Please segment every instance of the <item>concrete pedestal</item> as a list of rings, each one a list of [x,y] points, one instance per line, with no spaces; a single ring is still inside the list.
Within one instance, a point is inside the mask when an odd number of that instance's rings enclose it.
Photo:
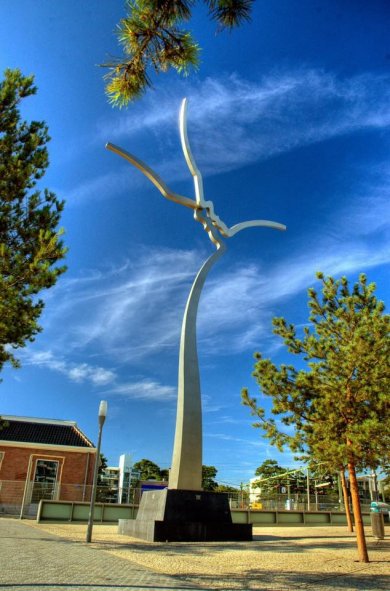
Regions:
[[[245,541],[252,540],[252,524],[233,524],[227,494],[204,491],[193,491],[169,489],[154,491],[148,491],[143,493],[136,520],[119,520],[118,533],[150,541]]]

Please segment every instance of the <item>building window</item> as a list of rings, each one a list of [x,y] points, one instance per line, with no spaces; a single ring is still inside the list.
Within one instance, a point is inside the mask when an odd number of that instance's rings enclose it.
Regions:
[[[4,458],[5,452],[0,451],[0,470],[1,470],[3,458]]]
[[[57,461],[38,459],[36,463],[31,502],[36,503],[43,499],[51,500],[55,498],[57,486],[56,487],[59,462]]]

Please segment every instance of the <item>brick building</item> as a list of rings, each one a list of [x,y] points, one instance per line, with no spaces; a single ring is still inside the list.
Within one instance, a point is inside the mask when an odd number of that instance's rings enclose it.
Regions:
[[[13,507],[26,507],[33,514],[39,500],[43,498],[56,500],[89,501],[93,479],[93,473],[96,454],[96,449],[91,441],[84,435],[75,422],[58,420],[11,416],[1,416],[6,425],[0,431],[0,511],[7,512]]]

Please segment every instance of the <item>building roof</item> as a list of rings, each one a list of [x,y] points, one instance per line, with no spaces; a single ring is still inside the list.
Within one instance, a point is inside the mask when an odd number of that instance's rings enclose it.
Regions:
[[[8,426],[3,427],[0,431],[0,441],[16,442],[21,443],[28,443],[47,444],[61,446],[90,447],[94,448],[93,444],[82,432],[77,426],[76,422],[53,419],[46,419],[27,417],[21,417],[6,415],[2,415],[1,418]]]

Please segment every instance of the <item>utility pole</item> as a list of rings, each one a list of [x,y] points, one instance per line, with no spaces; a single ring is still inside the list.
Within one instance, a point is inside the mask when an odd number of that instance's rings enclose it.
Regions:
[[[107,412],[107,402],[102,400],[100,403],[98,417],[99,429],[98,440],[95,463],[94,472],[93,484],[91,496],[89,515],[86,539],[86,542],[91,543],[93,524],[94,514],[94,510],[96,495],[97,485],[98,471],[100,463],[100,453],[102,433],[103,426],[106,418]]]
[[[307,495],[307,511],[310,511],[310,483],[309,468],[307,468],[306,471],[306,477]]]

